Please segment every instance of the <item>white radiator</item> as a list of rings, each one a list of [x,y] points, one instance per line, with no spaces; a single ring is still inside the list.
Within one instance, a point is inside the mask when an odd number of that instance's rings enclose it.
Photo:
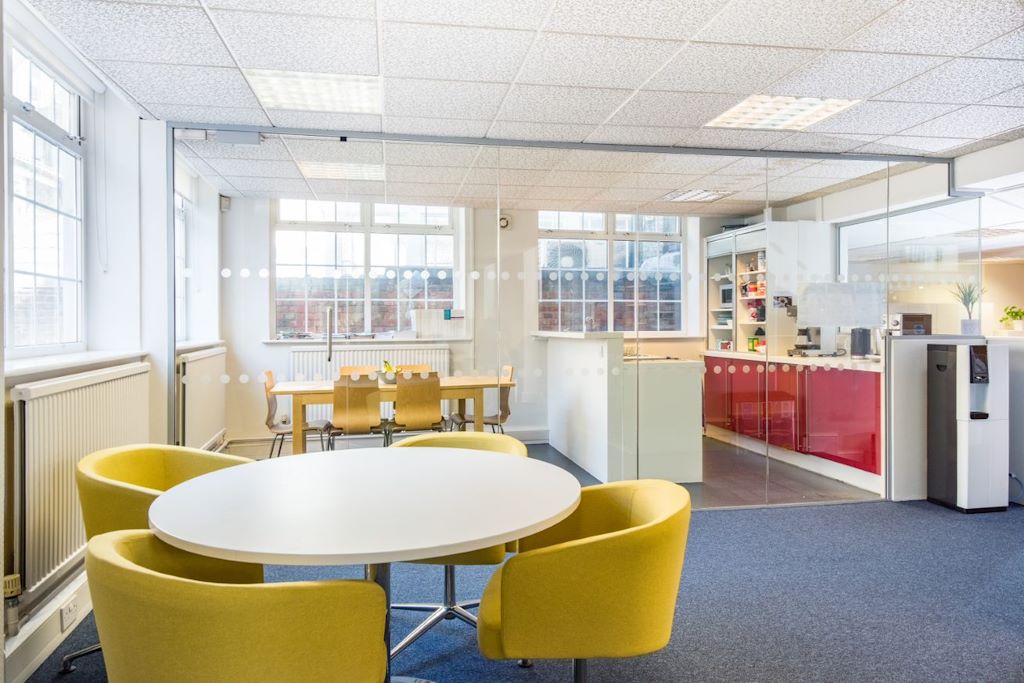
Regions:
[[[371,365],[380,369],[385,359],[395,365],[416,364],[427,364],[442,377],[449,374],[450,351],[447,344],[411,344],[369,345],[359,344],[333,347],[332,361],[328,366],[326,347],[294,347],[290,349],[291,365],[291,379],[296,380],[332,380],[337,377],[342,366],[357,365]],[[332,409],[327,405],[307,407],[306,411],[308,420],[330,419]],[[389,404],[382,404],[382,417],[389,419],[393,417],[393,407]]]
[[[86,539],[75,483],[76,462],[91,452],[115,446],[149,441],[149,363],[131,363],[114,367],[15,386],[11,391],[15,420],[15,510],[14,541],[15,565],[23,580],[22,608],[28,608],[78,568]]]
[[[225,424],[226,385],[221,381],[226,372],[226,347],[217,347],[178,355],[179,439],[184,446],[211,450],[222,441],[226,431]]]

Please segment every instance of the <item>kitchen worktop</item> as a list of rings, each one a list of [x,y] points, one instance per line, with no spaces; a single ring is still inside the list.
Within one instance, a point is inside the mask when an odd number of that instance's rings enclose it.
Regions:
[[[702,356],[706,356],[753,361],[766,361],[777,364],[784,364],[817,367],[829,369],[847,369],[883,373],[884,369],[884,363],[877,361],[858,359],[853,359],[849,356],[829,357],[831,356],[806,357],[779,355],[768,355],[760,353],[706,350],[702,352]]]

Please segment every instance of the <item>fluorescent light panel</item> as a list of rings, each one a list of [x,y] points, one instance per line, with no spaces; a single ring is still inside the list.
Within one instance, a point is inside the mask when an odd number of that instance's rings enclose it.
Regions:
[[[671,192],[661,198],[662,201],[683,202],[714,202],[734,193],[728,191],[710,190],[693,189],[691,190],[679,190]]]
[[[860,100],[832,99],[822,99],[807,97],[752,95],[707,123],[705,127],[779,130],[802,130],[860,102]]]
[[[376,76],[349,75],[253,69],[243,69],[245,75],[264,108],[322,112],[379,114],[381,110],[381,91],[380,78]]]
[[[384,165],[344,162],[297,161],[297,163],[303,175],[307,178],[344,180],[385,180],[385,175]]]

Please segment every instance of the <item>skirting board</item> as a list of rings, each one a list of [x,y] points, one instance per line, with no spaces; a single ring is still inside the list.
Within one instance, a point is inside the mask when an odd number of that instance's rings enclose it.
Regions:
[[[22,626],[17,635],[7,638],[4,645],[5,659],[5,682],[10,683],[24,683],[35,671],[54,651],[92,609],[91,599],[84,571],[44,605]],[[73,600],[78,604],[77,614],[73,623],[62,633],[60,626],[60,607]]]
[[[881,475],[877,475],[825,459],[766,444],[766,442],[742,435],[711,425],[705,425],[705,433],[708,437],[746,449],[754,453],[763,453],[768,445],[768,457],[856,487],[880,496],[884,497],[884,484]]]

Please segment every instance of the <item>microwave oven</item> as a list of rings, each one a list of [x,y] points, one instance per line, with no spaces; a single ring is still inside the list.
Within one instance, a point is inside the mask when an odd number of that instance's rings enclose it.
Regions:
[[[719,296],[720,298],[719,303],[720,307],[725,308],[732,307],[734,299],[734,285],[730,284],[726,284],[719,287]]]
[[[932,318],[931,314],[891,314],[887,316],[887,325],[888,333],[893,336],[914,335],[932,335]]]

